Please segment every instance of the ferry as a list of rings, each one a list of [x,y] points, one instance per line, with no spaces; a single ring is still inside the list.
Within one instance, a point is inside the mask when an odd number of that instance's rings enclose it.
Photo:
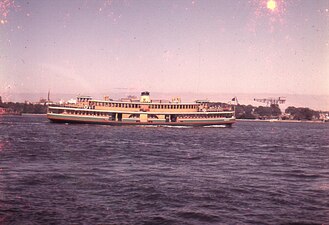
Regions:
[[[103,100],[94,100],[89,96],[78,96],[76,101],[62,104],[48,106],[47,117],[51,122],[66,123],[84,123],[97,124],[120,125],[150,125],[189,126],[219,126],[231,127],[236,120],[233,106],[223,103],[215,102],[211,102],[207,100],[200,100],[189,103],[183,103],[180,98],[173,98],[172,101],[164,100],[151,100],[149,91],[145,91],[141,93],[140,98],[132,97],[125,98],[118,100],[111,99],[106,95]]]

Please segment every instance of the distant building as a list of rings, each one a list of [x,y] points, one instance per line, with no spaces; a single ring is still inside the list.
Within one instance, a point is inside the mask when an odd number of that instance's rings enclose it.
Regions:
[[[15,111],[9,108],[4,108],[0,107],[0,115],[21,115],[21,113]]]
[[[323,112],[325,113],[320,113],[319,115],[319,119],[325,121],[329,121],[329,113],[327,113]]]
[[[6,113],[6,109],[5,108],[1,108],[0,106],[0,115],[5,114]]]

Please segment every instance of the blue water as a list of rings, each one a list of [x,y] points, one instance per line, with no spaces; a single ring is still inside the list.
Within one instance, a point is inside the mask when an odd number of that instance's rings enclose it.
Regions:
[[[75,125],[51,123],[43,116],[0,117],[0,224],[329,224],[329,123],[291,123],[237,122],[232,128],[140,127],[115,127],[103,125]]]

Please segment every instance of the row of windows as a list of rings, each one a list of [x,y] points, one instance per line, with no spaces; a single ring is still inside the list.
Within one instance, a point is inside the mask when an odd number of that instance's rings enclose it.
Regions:
[[[67,112],[66,110],[66,113],[74,115],[81,115],[96,116],[105,116],[103,117],[109,116],[108,113],[100,112],[83,111],[77,111],[73,110],[75,111],[68,110]]]
[[[176,105],[172,104],[174,105],[150,105],[150,108],[153,109],[196,109],[197,107],[197,105]]]
[[[129,108],[140,108],[140,105],[139,104],[135,104],[121,103],[116,103],[100,102],[90,102],[89,105],[91,106],[95,106],[112,107]]]
[[[132,114],[128,117],[131,118],[139,119],[140,118],[140,114]],[[158,119],[158,116],[157,115],[149,114],[148,117],[150,119]]]
[[[129,108],[140,108],[141,106],[140,104],[122,103],[117,103],[99,102],[90,102],[90,106],[97,106],[110,107]],[[162,104],[156,105],[151,104],[150,103],[149,108],[154,109],[195,109],[199,106],[195,105],[177,105],[171,104],[173,105],[166,105]]]
[[[213,114],[215,115],[212,114],[208,115],[178,115],[177,118],[182,119],[194,119],[203,118],[201,119],[206,118],[229,118],[232,116],[229,114],[221,114],[223,115]]]

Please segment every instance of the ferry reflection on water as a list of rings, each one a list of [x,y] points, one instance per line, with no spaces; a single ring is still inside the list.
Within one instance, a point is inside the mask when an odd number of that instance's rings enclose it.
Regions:
[[[197,126],[224,125],[230,128],[236,120],[233,106],[224,103],[205,101],[201,100],[190,103],[182,103],[180,98],[173,98],[172,101],[164,100],[151,100],[149,92],[146,91],[141,93],[140,99],[134,97],[130,97],[118,100],[112,100],[107,96],[102,100],[94,100],[89,96],[78,96],[76,102],[57,105],[48,105],[47,118],[53,122],[70,123],[90,123],[116,125],[156,125]]]

